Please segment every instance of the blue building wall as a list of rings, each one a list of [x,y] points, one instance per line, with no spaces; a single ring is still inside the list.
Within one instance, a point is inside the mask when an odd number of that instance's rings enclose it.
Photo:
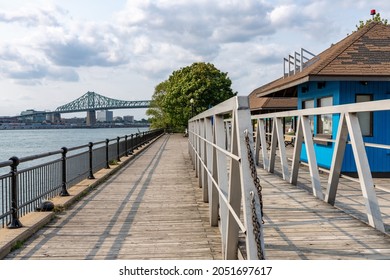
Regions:
[[[338,105],[352,103],[356,103],[356,94],[372,94],[373,100],[390,99],[390,82],[369,82],[365,83],[357,82],[336,82],[327,82],[324,88],[318,88],[317,82],[309,82],[298,86],[298,109],[302,109],[304,101],[314,99],[314,107],[318,107],[318,99],[329,96],[333,96],[333,105]],[[390,112],[373,112],[373,133],[371,137],[364,137],[365,142],[384,144],[390,145]],[[366,147],[367,152],[372,172],[390,172],[390,151],[376,148]],[[333,142],[326,145],[314,143],[318,166],[330,168],[334,146]],[[352,150],[350,145],[347,146],[342,167],[342,172],[357,172]],[[332,120],[332,139],[336,138],[337,129],[339,120],[339,115],[333,115]],[[307,156],[304,144],[301,155],[301,160],[307,162]],[[317,119],[315,116],[314,121],[314,135],[317,135]],[[308,88],[307,92],[302,92],[302,88]]]
[[[314,107],[317,108],[318,104],[318,99],[325,97],[333,96],[333,105],[338,105],[340,101],[340,82],[327,82],[324,88],[319,89],[316,82],[311,82],[298,86],[298,109],[303,109],[303,103],[308,100],[314,100]],[[316,154],[317,162],[320,167],[330,168],[334,146],[333,142],[326,145],[320,144],[314,144]],[[332,133],[333,131],[332,139],[335,139],[335,135],[337,131],[337,125],[339,120],[339,116],[333,115],[332,120]],[[307,162],[307,156],[305,144],[303,144],[301,156],[301,161]],[[314,136],[316,136],[317,119],[318,118],[314,117]],[[305,88],[308,87],[308,89],[306,92],[302,92],[302,88]]]
[[[356,94],[371,94],[373,97],[373,101],[377,100],[390,99],[390,82],[367,82],[367,84],[359,82],[341,82],[340,87],[341,104],[355,103]],[[373,132],[372,136],[363,137],[364,141],[368,143],[385,144],[390,145],[390,112],[387,111],[383,112],[373,112]],[[372,172],[390,172],[390,151],[371,147],[366,147],[367,154]],[[343,172],[357,172],[352,150],[350,145],[347,145],[347,147],[342,168]]]

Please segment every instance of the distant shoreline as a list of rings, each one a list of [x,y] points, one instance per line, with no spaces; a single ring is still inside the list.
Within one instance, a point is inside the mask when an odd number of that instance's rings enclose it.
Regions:
[[[109,124],[105,125],[100,124],[92,126],[80,125],[51,125],[33,124],[29,125],[23,124],[25,125],[20,125],[0,124],[0,130],[36,130],[57,129],[87,129],[108,128],[141,128],[148,127],[151,125],[149,124],[136,124],[110,125]]]

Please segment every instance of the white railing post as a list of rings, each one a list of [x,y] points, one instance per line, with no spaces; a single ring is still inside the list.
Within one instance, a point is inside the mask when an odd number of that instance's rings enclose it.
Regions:
[[[268,168],[268,172],[271,173],[273,173],[274,172],[276,156],[277,140],[277,134],[276,123],[273,119],[272,124],[271,140],[270,149],[270,160]]]
[[[297,185],[298,175],[300,163],[300,158],[302,149],[303,139],[303,131],[302,127],[301,116],[299,116],[297,122],[296,128],[295,139],[293,157],[291,172],[290,184]]]
[[[228,193],[228,201],[231,206],[233,210],[236,214],[240,213],[241,199],[242,195],[241,192],[241,188],[236,187],[240,185],[241,176],[240,171],[240,163],[236,161],[231,159],[230,164],[229,170],[230,170],[229,176]],[[238,244],[238,239],[239,229],[237,224],[231,212],[229,212],[227,219],[227,234],[225,255],[225,259],[235,259],[237,254]],[[231,147],[231,152],[235,155],[239,156],[239,135],[237,121],[238,116],[234,110],[232,120]]]
[[[249,152],[252,156],[254,155],[253,148],[253,131],[251,123],[251,117],[249,109],[249,100],[244,98],[240,104],[238,104],[237,112],[237,132],[238,154],[241,158],[240,166],[240,182],[242,198],[242,208],[244,220],[244,224],[247,230],[245,242],[246,241],[247,259],[252,260],[258,259],[259,253],[261,253],[265,259],[265,253],[264,240],[263,227],[260,225],[262,220],[263,218],[261,214],[259,197],[257,196],[259,190],[256,189],[254,182],[254,178],[252,178],[251,169],[251,163],[249,157]],[[252,217],[253,210],[255,210],[257,219],[260,221],[259,225],[254,225]],[[255,209],[252,209],[251,204],[251,193],[254,194],[256,205]],[[251,151],[248,152],[245,137],[247,132],[249,136],[249,144]],[[259,232],[260,236],[254,236],[254,226],[260,226]],[[256,238],[259,238],[261,244],[256,244]],[[254,158],[250,159],[255,166]],[[258,251],[258,247],[261,247],[261,252]]]
[[[262,221],[259,189],[255,188],[259,182],[251,175],[256,173],[256,167],[253,156],[253,138],[251,120],[249,108],[249,102],[247,97],[234,97],[192,118],[190,122],[197,124],[194,135],[196,144],[194,145],[198,174],[200,182],[207,191],[210,214],[210,225],[218,225],[218,204],[220,211],[220,221],[222,240],[222,252],[225,259],[236,259],[238,255],[238,240],[240,231],[245,235],[246,259],[258,259],[264,257],[264,243],[261,222],[254,223],[253,220]],[[225,116],[232,116],[231,123],[224,121]],[[249,139],[244,132],[251,134]]]
[[[201,177],[200,172],[200,156],[199,158],[200,150],[200,141],[201,141],[199,137],[200,131],[200,120],[196,120],[196,132],[198,136],[196,138],[196,150],[198,154],[195,158],[196,158],[196,176],[200,181],[199,177]]]
[[[227,197],[228,195],[228,181],[227,158],[225,154],[218,150],[216,153],[217,159],[216,163],[218,168],[217,173],[219,187],[221,192],[219,196],[220,212],[221,230],[222,252],[222,256],[225,257],[226,245],[226,235],[228,208],[223,199],[222,196]],[[227,143],[225,122],[222,115],[215,115],[215,127],[214,127],[216,142],[216,146],[226,148]]]
[[[332,161],[331,166],[325,198],[325,202],[329,203],[334,206],[340,177],[341,173],[341,169],[345,151],[348,138],[348,128],[346,122],[346,118],[343,112],[340,117],[336,139],[336,141],[332,157]]]
[[[312,133],[310,125],[310,121],[308,117],[306,116],[302,116],[301,121],[305,145],[308,158],[309,169],[311,177],[312,187],[314,196],[315,196],[322,200],[324,199],[323,193],[322,192],[320,179],[316,157],[314,149],[314,145],[312,137]]]
[[[202,117],[199,121],[200,125],[199,126],[200,130],[199,134],[200,138],[199,137],[200,144],[199,153],[200,167],[199,178],[198,176],[199,182],[199,187],[204,187],[205,177],[205,168],[201,163],[202,161],[205,162],[205,144],[204,140],[203,140],[205,136],[204,119]],[[204,192],[203,194],[203,199],[204,197]]]
[[[255,157],[256,163],[257,165],[259,161],[259,149],[261,145],[261,150],[263,161],[263,169],[268,170],[270,164],[268,155],[267,146],[265,127],[265,123],[263,119],[259,119],[258,122],[256,136],[256,148],[255,152],[256,158]]]
[[[205,142],[204,144],[205,146],[205,154],[206,152],[205,159],[206,167],[209,173],[213,174],[213,147]],[[205,173],[204,183],[203,196],[203,201],[205,202],[209,202],[209,198],[212,197],[210,193],[212,189],[212,181],[208,178],[207,173],[206,171]],[[212,127],[212,119],[210,118],[205,118],[205,137],[207,141],[212,142],[213,142]]]
[[[353,153],[354,155],[360,183],[365,203],[369,224],[374,227],[383,232],[385,231],[378,202],[375,191],[370,168],[363,140],[358,118],[355,113],[346,113],[346,122],[348,127]]]
[[[209,180],[210,184],[209,187],[209,206],[210,226],[218,226],[218,217],[219,201],[219,197],[217,187],[214,183]],[[210,125],[212,142],[218,146],[217,139],[217,133],[221,133],[220,139],[224,132],[220,132],[216,129],[217,125],[223,128],[223,119],[221,124],[220,116],[214,115],[213,118],[213,123]],[[219,185],[218,164],[218,151],[214,145],[212,148],[212,173],[214,181]],[[217,123],[217,119],[219,119],[218,124]]]
[[[275,118],[274,121],[277,134],[278,146],[279,150],[279,154],[281,162],[283,179],[287,181],[290,181],[290,176],[288,166],[287,157],[284,139],[284,134],[283,127],[282,118]]]

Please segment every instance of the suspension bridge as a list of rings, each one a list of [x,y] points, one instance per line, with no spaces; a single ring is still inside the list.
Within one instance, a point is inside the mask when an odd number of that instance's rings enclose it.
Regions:
[[[58,107],[53,111],[32,113],[23,115],[17,117],[24,117],[22,118],[30,117],[37,114],[45,114],[54,115],[56,119],[60,119],[60,114],[64,113],[87,112],[87,117],[86,121],[87,125],[92,125],[96,123],[96,111],[101,110],[126,109],[148,108],[150,105],[150,100],[128,101],[120,100],[111,98],[101,95],[97,93],[88,91],[88,92],[76,99],[64,105]]]

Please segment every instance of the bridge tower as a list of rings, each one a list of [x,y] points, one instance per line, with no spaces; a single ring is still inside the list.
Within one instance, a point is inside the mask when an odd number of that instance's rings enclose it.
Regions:
[[[88,126],[92,126],[96,124],[96,111],[94,110],[88,110],[87,112],[86,125]]]

